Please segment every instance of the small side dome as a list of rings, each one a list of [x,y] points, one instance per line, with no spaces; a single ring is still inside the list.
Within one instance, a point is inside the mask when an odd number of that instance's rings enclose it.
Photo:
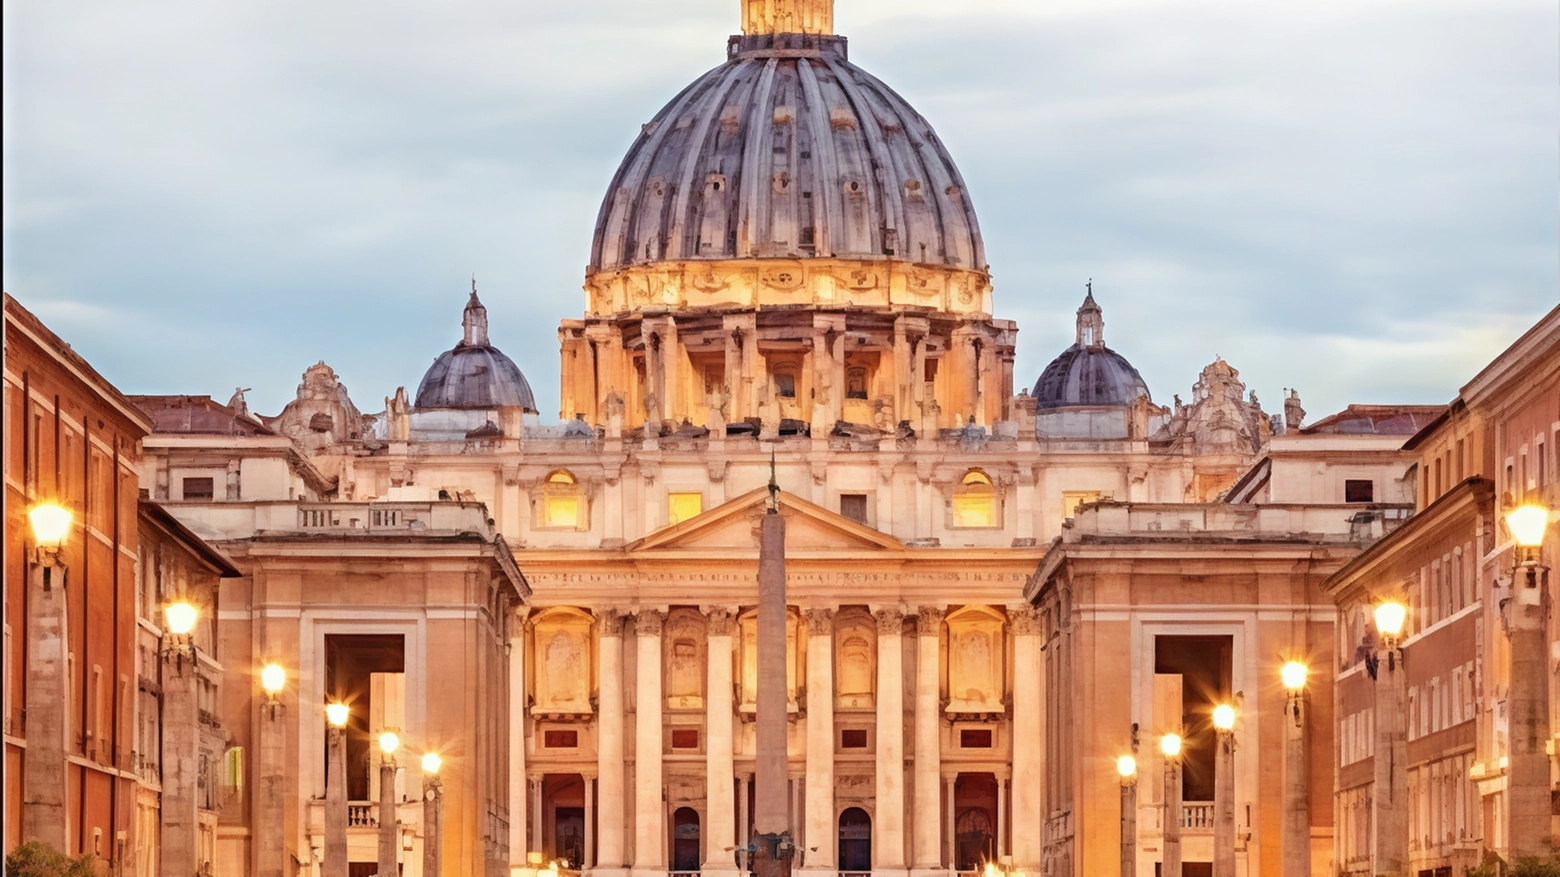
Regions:
[[[1032,392],[1039,409],[1079,406],[1125,405],[1140,397],[1150,398],[1148,387],[1137,370],[1122,356],[1103,344],[1103,311],[1093,298],[1092,284],[1078,313],[1076,343],[1065,350],[1044,369]]]
[[[488,342],[486,310],[479,300],[474,285],[463,315],[464,338],[456,347],[440,355],[425,374],[416,393],[415,407],[419,409],[490,409],[504,407],[518,407],[529,413],[537,412],[534,396],[525,377],[515,363]]]

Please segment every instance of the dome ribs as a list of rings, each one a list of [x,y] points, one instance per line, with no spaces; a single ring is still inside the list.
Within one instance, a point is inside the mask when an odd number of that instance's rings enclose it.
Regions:
[[[886,159],[889,168],[893,166],[893,159],[875,114],[851,76],[841,69],[842,63],[826,57],[825,62],[834,73],[836,79],[855,112],[874,171],[880,171]],[[902,183],[883,180],[878,172],[869,175],[869,197],[880,203],[883,220],[881,253],[892,256],[900,255],[900,244],[898,238],[905,226],[904,207],[898,190]]]
[[[719,78],[717,85],[708,90],[707,99],[702,102],[675,176],[673,198],[668,215],[671,221],[666,258],[675,259],[705,255],[730,255],[726,249],[730,196],[730,181],[717,182],[716,191],[711,191],[708,176],[719,173],[718,159],[719,151],[708,142],[713,137],[719,147],[720,129],[711,130],[720,115],[709,110],[710,106],[725,107],[730,96],[747,82],[753,62],[739,62],[734,72],[721,69],[709,76]],[[701,158],[707,159],[717,157],[717,167],[701,166]],[[700,242],[710,242],[715,245],[706,253]],[[707,234],[718,229],[718,237]]]
[[[763,182],[768,180],[772,162],[772,157],[765,133],[772,121],[772,108],[770,94],[779,58],[768,58],[752,98],[745,106],[747,117],[744,121],[744,145],[741,162],[740,197],[738,203],[736,257],[757,257],[758,226],[761,216],[757,209]]]
[[[844,216],[840,180],[839,163],[826,106],[813,65],[810,61],[799,61],[797,65],[799,77],[805,95],[806,113],[811,135],[810,149],[817,172],[809,184],[812,188],[813,238],[816,256],[827,257],[835,254],[834,231],[835,218]]]

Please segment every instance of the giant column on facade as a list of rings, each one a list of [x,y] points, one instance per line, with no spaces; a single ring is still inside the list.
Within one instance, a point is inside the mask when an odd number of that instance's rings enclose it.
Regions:
[[[896,608],[875,612],[878,628],[877,692],[876,697],[876,754],[874,783],[876,810],[872,836],[874,872],[892,872],[905,870],[904,792],[903,663],[902,641],[903,613]]]
[[[597,739],[599,799],[596,834],[598,871],[626,868],[625,839],[625,819],[624,706],[622,683],[622,616],[615,610],[608,609],[597,612],[598,636],[598,670],[599,678]]]
[[[728,849],[735,844],[734,784],[733,693],[732,665],[734,621],[730,610],[716,607],[708,612],[708,638],[706,712],[706,838],[702,872],[706,874],[725,872],[735,873],[735,859]]]
[[[636,622],[637,674],[634,819],[635,831],[633,869],[637,877],[661,877],[666,870],[664,810],[662,696],[662,635],[665,613],[648,607],[639,609]]]
[[[922,607],[917,620],[917,651],[916,694],[914,708],[914,785],[913,868],[919,871],[935,871],[941,869],[941,813],[939,712],[940,704],[939,644],[944,612],[940,607]]]
[[[834,816],[834,750],[833,634],[834,610],[815,608],[807,611],[808,640],[807,645],[807,723],[806,817],[805,832],[807,850],[804,863],[806,870],[834,871],[837,851],[837,826]]]
[[[1016,668],[1013,698],[1012,789],[1012,853],[1014,868],[1019,873],[1040,873],[1045,819],[1042,797],[1045,746],[1042,707],[1044,696],[1043,616],[1039,609],[1024,607],[1009,612],[1010,628],[1014,638],[1014,663]]]

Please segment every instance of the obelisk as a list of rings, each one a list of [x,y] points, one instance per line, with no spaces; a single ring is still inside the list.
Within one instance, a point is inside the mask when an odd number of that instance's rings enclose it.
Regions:
[[[757,670],[755,804],[754,824],[754,877],[790,877],[794,846],[790,829],[787,784],[787,700],[786,583],[784,563],[785,525],[778,504],[779,489],[775,479],[772,457],[769,503],[760,527],[759,592],[757,631]]]

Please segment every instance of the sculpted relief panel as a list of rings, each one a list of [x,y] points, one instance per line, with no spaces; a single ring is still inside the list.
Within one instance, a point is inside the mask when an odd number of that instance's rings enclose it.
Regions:
[[[704,706],[705,665],[707,652],[706,618],[693,609],[680,608],[670,611],[663,632],[663,643],[667,708],[671,710],[702,710]]]
[[[581,715],[593,712],[591,697],[593,678],[592,617],[583,611],[570,608],[552,608],[541,613],[534,618],[532,641],[532,714],[539,716]]]
[[[835,636],[836,706],[840,708],[870,708],[874,706],[874,686],[876,675],[876,622],[864,608],[841,609],[836,617]]]
[[[985,606],[967,606],[947,616],[948,640],[948,714],[1002,713],[1004,709],[1003,701],[1005,650],[1003,635],[1004,617],[998,612]]]
[[[757,679],[757,610],[750,610],[739,618],[740,640],[740,687],[741,691],[740,708],[742,712],[753,713],[756,709]],[[789,710],[796,710],[798,706],[798,683],[805,658],[800,635],[802,620],[795,607],[788,607],[786,622],[787,666],[787,701]]]

